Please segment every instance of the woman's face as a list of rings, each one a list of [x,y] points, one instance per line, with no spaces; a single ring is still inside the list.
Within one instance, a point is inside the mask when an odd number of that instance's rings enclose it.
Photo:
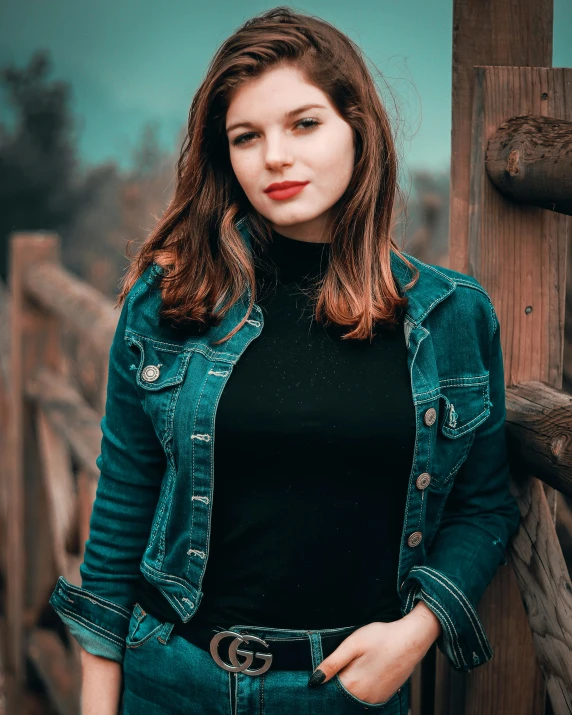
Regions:
[[[354,167],[354,130],[337,112],[325,93],[305,80],[299,70],[292,67],[281,67],[269,70],[259,77],[245,82],[236,92],[227,110],[226,123],[231,163],[237,179],[255,210],[269,220],[274,230],[297,240],[320,241],[327,240],[333,214],[330,210],[342,196],[351,178]],[[304,182],[304,187],[292,196],[294,190],[268,191],[270,185],[284,182]]]

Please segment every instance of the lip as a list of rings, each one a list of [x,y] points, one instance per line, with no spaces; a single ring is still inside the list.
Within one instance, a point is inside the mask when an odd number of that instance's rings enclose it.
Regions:
[[[276,182],[271,184],[264,190],[270,198],[278,200],[289,198],[299,193],[310,182],[286,181],[284,182]]]

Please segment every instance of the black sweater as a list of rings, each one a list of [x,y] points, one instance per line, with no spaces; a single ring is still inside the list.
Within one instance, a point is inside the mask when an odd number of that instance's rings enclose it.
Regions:
[[[318,629],[393,620],[401,617],[397,586],[397,568],[408,478],[412,462],[415,437],[415,420],[402,319],[394,331],[377,326],[373,342],[340,339],[349,327],[323,326],[313,319],[310,295],[312,281],[324,274],[329,258],[330,245],[298,241],[274,232],[265,263],[257,259],[257,303],[263,311],[264,325],[261,335],[246,348],[223,389],[215,415],[214,486],[210,542],[201,602],[193,622],[210,625],[264,625],[277,628]]]

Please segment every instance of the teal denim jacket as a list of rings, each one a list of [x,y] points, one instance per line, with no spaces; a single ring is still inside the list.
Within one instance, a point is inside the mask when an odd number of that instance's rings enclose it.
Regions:
[[[124,302],[110,351],[106,411],[101,423],[102,441],[97,463],[100,474],[81,571],[81,589],[60,576],[49,601],[85,651],[121,662],[140,573],[162,592],[184,623],[193,618],[202,600],[201,586],[208,559],[212,500],[215,414],[220,395],[248,344],[262,334],[264,323],[261,308],[255,304],[250,318],[230,340],[217,346],[211,343],[225,336],[245,315],[250,297],[249,288],[218,325],[197,336],[179,336],[158,319],[161,298],[159,282],[163,269],[153,262],[136,282]],[[404,616],[422,599],[443,625],[437,644],[454,669],[467,671],[490,660],[493,654],[475,607],[500,564],[506,564],[506,548],[520,521],[519,509],[509,489],[509,467],[505,437],[505,387],[499,323],[489,295],[474,278],[449,269],[432,266],[404,254],[420,271],[419,281],[409,291],[404,331],[416,418],[416,435],[405,510],[396,588]],[[402,287],[410,278],[409,268],[392,252],[392,272]],[[251,238],[245,218],[235,224],[248,245]]]

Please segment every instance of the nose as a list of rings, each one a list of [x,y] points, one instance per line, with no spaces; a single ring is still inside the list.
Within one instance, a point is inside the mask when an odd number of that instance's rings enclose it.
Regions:
[[[268,171],[275,171],[282,167],[292,165],[293,161],[293,157],[290,143],[285,135],[279,134],[267,138],[265,149],[265,166]]]

